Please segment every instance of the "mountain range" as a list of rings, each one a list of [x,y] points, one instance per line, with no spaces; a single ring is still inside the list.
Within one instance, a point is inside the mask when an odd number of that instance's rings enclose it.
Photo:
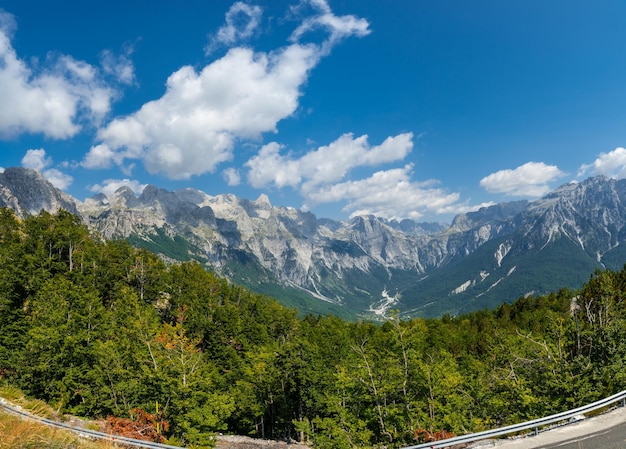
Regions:
[[[159,254],[167,261],[197,260],[208,269],[256,292],[272,296],[287,306],[296,307],[303,313],[335,314],[348,319],[382,319],[394,311],[402,317],[456,315],[513,301],[521,296],[544,294],[564,288],[577,289],[597,269],[622,269],[626,258],[626,181],[598,177],[563,185],[539,200],[502,203],[456,216],[451,224],[388,220],[374,216],[357,216],[347,221],[325,219],[294,208],[273,206],[265,194],[254,200],[242,199],[230,194],[211,195],[195,189],[165,190],[149,184],[138,197],[130,188],[122,187],[110,196],[99,194],[82,202],[55,188],[36,170],[9,167],[0,176],[0,206],[12,208],[20,217],[65,209],[79,216],[90,229],[105,239],[123,239]]]

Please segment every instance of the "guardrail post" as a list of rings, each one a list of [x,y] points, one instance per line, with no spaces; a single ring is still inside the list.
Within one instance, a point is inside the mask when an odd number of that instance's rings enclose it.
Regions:
[[[534,430],[534,435],[537,436],[539,432],[539,428],[537,427],[535,427]]]

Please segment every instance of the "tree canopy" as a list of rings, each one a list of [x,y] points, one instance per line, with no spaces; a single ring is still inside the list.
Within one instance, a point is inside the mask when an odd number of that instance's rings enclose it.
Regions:
[[[20,221],[9,209],[0,209],[0,379],[63,411],[88,417],[129,417],[137,409],[153,412],[158,401],[162,418],[168,422],[167,436],[191,447],[212,447],[217,431],[269,438],[293,438],[324,449],[399,447],[415,444],[430,435],[479,431],[566,410],[607,396],[626,387],[626,341],[621,337],[626,323],[626,272],[597,271],[579,292],[564,290],[545,296],[520,298],[497,308],[456,317],[402,320],[396,316],[382,324],[344,321],[332,316],[301,316],[270,298],[254,294],[211,273],[195,261],[168,265],[149,251],[136,249],[122,241],[104,241],[90,234],[75,216],[63,211],[55,216],[44,212]]]

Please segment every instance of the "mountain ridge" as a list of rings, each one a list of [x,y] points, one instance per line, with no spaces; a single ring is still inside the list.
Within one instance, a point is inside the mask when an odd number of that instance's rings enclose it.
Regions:
[[[138,197],[129,187],[122,187],[110,196],[100,194],[81,202],[56,189],[35,170],[11,168],[0,174],[0,205],[11,208],[21,217],[43,210],[55,212],[62,208],[79,215],[86,225],[106,239],[126,239],[138,246],[146,247],[170,260],[197,260],[207,268],[256,292],[268,294],[307,313],[337,313],[354,318],[381,319],[392,310],[398,310],[402,316],[438,316],[445,313],[455,314],[514,301],[519,296],[546,293],[563,287],[576,288],[597,268],[620,268],[626,258],[626,200],[626,181],[597,177],[577,183],[564,184],[539,200],[502,203],[456,216],[451,224],[388,220],[370,215],[357,216],[345,221],[326,219],[294,208],[273,206],[264,193],[254,200],[239,198],[231,194],[212,195],[190,188],[168,191],[149,184]]]

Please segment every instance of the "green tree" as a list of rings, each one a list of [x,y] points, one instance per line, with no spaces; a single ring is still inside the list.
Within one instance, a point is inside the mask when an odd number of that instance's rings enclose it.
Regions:
[[[103,318],[103,331],[94,348],[97,359],[94,378],[102,395],[98,408],[93,413],[104,415],[111,414],[118,416],[129,416],[133,408],[140,407],[148,411],[156,401],[162,398],[163,385],[168,382],[160,373],[156,352],[158,345],[155,339],[161,326],[159,318],[154,307],[141,302],[135,290],[124,283],[119,283],[110,294],[110,302]]]
[[[231,395],[226,392],[220,392],[214,388],[214,380],[216,376],[216,369],[204,358],[200,348],[200,338],[191,339],[187,336],[183,325],[185,318],[185,309],[181,309],[176,325],[165,323],[155,340],[157,344],[159,364],[164,372],[164,377],[169,381],[165,390],[167,396],[165,400],[168,405],[167,414],[175,425],[175,432],[193,447],[210,447],[214,445],[216,432],[227,430],[227,421],[234,409],[234,401]]]
[[[89,373],[94,363],[93,343],[98,339],[102,324],[103,308],[97,296],[61,276],[58,275],[44,283],[33,299],[26,304],[30,325],[23,363],[22,386],[31,394],[51,401],[63,409],[71,410],[78,413],[88,411],[93,407],[95,399],[94,392],[90,387]]]

